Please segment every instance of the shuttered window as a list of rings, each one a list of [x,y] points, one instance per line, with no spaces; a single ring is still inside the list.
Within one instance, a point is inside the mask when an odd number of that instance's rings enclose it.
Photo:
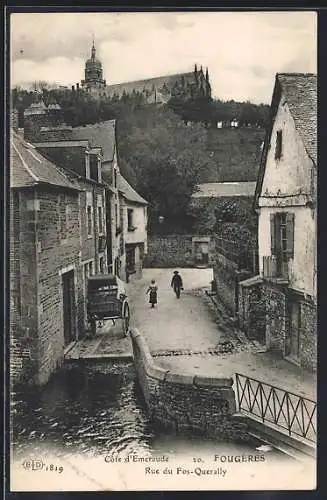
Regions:
[[[286,212],[271,214],[270,217],[271,243],[271,253],[273,256],[280,257],[285,261],[294,258],[294,213]]]

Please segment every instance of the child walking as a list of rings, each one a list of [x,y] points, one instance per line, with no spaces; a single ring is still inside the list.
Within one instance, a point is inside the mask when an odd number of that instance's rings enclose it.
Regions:
[[[151,308],[154,308],[155,304],[157,304],[157,291],[158,289],[155,283],[155,280],[151,280],[151,283],[146,293],[147,295],[149,292],[149,303],[151,304]]]

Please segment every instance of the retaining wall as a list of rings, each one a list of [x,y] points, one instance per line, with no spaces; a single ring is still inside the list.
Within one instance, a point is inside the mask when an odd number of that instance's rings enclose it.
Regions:
[[[214,280],[215,278],[217,289],[217,294],[220,300],[233,316],[236,312],[236,280],[238,265],[221,254],[217,253],[215,262],[213,268]]]
[[[191,430],[212,437],[233,440],[237,439],[248,440],[247,425],[232,417],[236,411],[236,404],[232,378],[206,377],[195,375],[186,375],[166,370],[155,364],[143,336],[136,330],[131,330],[134,362],[140,386],[142,390],[149,415],[153,422],[173,429],[177,432]]]
[[[193,267],[196,263],[196,246],[200,241],[207,242],[208,246],[208,266],[212,265],[212,259],[214,247],[214,243],[213,239],[207,236],[176,234],[171,235],[149,235],[147,241],[148,251],[144,258],[144,267],[149,268]]]

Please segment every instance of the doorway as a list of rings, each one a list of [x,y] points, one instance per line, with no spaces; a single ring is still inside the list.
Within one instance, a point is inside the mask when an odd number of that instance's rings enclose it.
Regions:
[[[207,266],[209,262],[209,242],[207,241],[194,241],[194,247],[195,261],[196,265],[200,265]]]
[[[63,301],[63,312],[64,334],[64,345],[66,346],[76,339],[76,328],[75,305],[75,298],[74,275],[74,271],[72,270],[63,274],[62,275]]]

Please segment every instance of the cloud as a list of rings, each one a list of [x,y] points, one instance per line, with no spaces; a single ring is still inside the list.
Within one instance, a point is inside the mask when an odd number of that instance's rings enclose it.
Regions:
[[[96,40],[97,55],[103,63],[104,75],[109,84],[172,73],[192,70],[195,62],[209,68],[214,95],[221,98],[248,99],[269,102],[274,75],[279,71],[316,72],[316,14],[311,12],[180,12],[149,13],[80,13],[12,14],[12,83],[16,84],[35,79],[42,79],[70,85],[82,80],[85,59],[89,57],[93,32]]]

